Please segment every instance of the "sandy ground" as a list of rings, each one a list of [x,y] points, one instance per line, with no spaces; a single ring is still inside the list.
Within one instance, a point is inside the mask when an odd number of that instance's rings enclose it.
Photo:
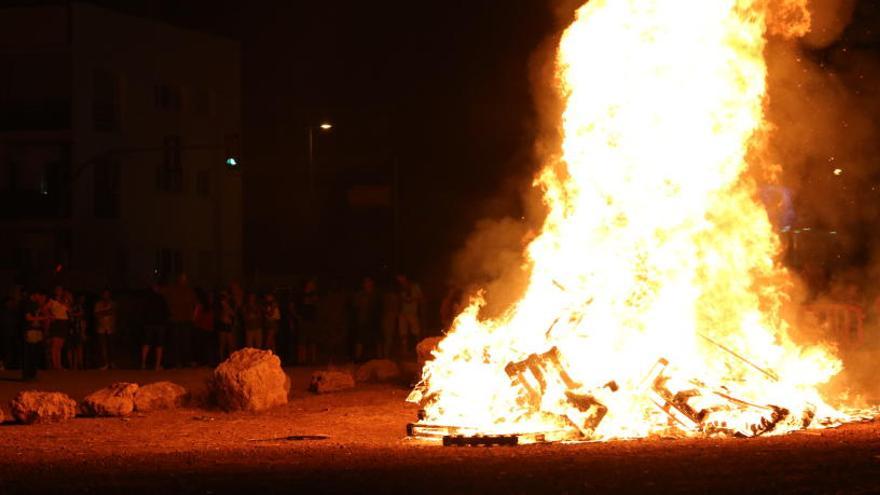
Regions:
[[[405,439],[405,424],[415,418],[416,408],[403,402],[408,390],[403,386],[373,385],[318,397],[305,391],[310,369],[289,370],[295,385],[289,405],[259,415],[190,408],[120,419],[77,419],[64,424],[23,426],[8,423],[0,427],[0,494],[29,493],[260,493],[458,493],[880,493],[880,422],[855,424],[820,432],[803,432],[782,437],[741,440],[651,440],[572,445],[543,445],[485,448],[449,448],[419,444]],[[95,389],[117,381],[149,382],[168,379],[200,392],[210,370],[193,370],[42,373],[39,382],[27,385],[11,380],[12,374],[0,375],[0,406],[8,412],[7,401],[21,388],[65,391],[78,400]],[[300,441],[282,440],[289,435],[329,435],[329,439]]]

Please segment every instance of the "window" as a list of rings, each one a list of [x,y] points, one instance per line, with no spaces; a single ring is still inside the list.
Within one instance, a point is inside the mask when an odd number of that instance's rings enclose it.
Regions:
[[[212,251],[200,251],[198,254],[198,271],[199,279],[204,282],[211,282],[214,278],[214,256]]]
[[[47,154],[47,150],[25,145],[13,149],[10,157],[14,168],[15,180],[15,189],[21,191],[26,191],[45,195],[48,191],[49,160]]]
[[[156,250],[156,272],[162,277],[172,277],[183,273],[183,261],[181,252],[179,250],[167,248],[161,248]]]
[[[197,172],[196,181],[196,190],[198,195],[205,197],[210,196],[211,192],[211,180],[210,171],[206,170],[201,170]]]
[[[114,285],[121,287],[127,286],[129,265],[129,250],[124,246],[120,246],[116,248],[115,271],[115,281]]]
[[[108,219],[117,217],[119,208],[120,198],[120,168],[118,162],[108,159],[104,159],[94,164],[94,213],[95,217]]]
[[[66,229],[55,231],[54,250],[54,262],[55,266],[59,266],[63,269],[69,270],[72,268],[71,255],[73,247],[73,236],[71,231]]]
[[[199,116],[214,116],[214,109],[215,95],[212,90],[204,89],[197,90],[192,93],[192,104],[194,113]]]
[[[112,131],[119,130],[121,126],[121,82],[118,75],[102,69],[95,69],[93,76],[93,117],[94,131]]]
[[[182,91],[180,87],[166,84],[157,84],[155,87],[155,105],[157,109],[168,111],[174,111],[179,112],[182,108]]]
[[[32,269],[34,265],[34,260],[33,251],[27,247],[15,246],[13,249],[12,266],[26,271]]]
[[[3,76],[0,80],[0,130],[5,131],[69,130],[71,124],[71,67],[69,54],[61,53],[53,53],[43,50],[8,50],[9,46],[4,46],[0,58]],[[7,12],[3,11],[3,18],[8,21]],[[5,1],[4,6],[10,3]]]
[[[167,136],[164,141],[164,150],[163,163],[159,165],[157,172],[156,183],[158,191],[171,192],[179,192],[183,190],[183,171],[181,161],[181,140],[179,136]]]
[[[68,149],[64,144],[48,143],[8,143],[0,146],[0,172],[4,176],[0,181],[3,189],[45,195],[49,193],[59,193],[57,179],[61,179],[68,166]]]
[[[69,183],[68,176],[70,168],[69,145],[49,142],[41,143],[33,142],[9,143],[0,144],[0,218],[38,218],[63,217],[69,215]]]

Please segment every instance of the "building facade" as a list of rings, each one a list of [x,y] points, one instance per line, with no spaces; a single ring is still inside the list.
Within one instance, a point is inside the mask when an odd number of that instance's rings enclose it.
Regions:
[[[242,277],[242,185],[238,168],[225,165],[229,154],[238,152],[241,121],[240,52],[238,42],[73,2],[62,6],[0,8],[0,185],[0,284],[50,285],[57,282],[83,288],[114,287],[142,287],[155,279],[186,272],[194,283],[211,287]],[[21,26],[43,26],[38,30],[21,30]]]

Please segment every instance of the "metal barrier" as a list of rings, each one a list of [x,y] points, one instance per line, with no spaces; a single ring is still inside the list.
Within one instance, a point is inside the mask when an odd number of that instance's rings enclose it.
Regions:
[[[822,328],[827,335],[835,339],[841,346],[850,347],[860,347],[864,342],[864,326],[865,312],[860,306],[840,303],[817,303],[805,307],[804,310],[809,313],[815,318],[815,322]]]

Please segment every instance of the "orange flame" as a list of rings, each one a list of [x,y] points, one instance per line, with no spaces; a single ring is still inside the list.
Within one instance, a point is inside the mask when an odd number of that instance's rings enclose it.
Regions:
[[[591,427],[579,429],[586,438],[603,439],[645,436],[674,428],[686,434],[728,432],[778,433],[805,426],[814,416],[827,422],[843,416],[824,403],[816,388],[842,369],[839,360],[826,348],[797,346],[789,337],[789,326],[781,314],[790,275],[776,261],[781,247],[745,169],[763,123],[767,71],[763,55],[767,33],[804,34],[809,19],[802,1],[779,0],[781,14],[773,16],[767,2],[756,0],[591,0],[577,11],[575,22],[563,33],[557,55],[558,90],[566,103],[561,119],[561,163],[547,165],[537,179],[549,211],[541,232],[528,247],[530,278],[525,294],[501,318],[481,319],[482,298],[477,296],[460,316],[423,370],[423,380],[409,398],[423,405],[428,423],[463,426],[487,433],[546,431],[569,427],[598,409],[607,409]],[[541,380],[539,397],[528,394],[506,367],[555,347],[568,380]],[[657,391],[684,391],[674,399],[700,413],[699,424],[669,405]],[[761,431],[762,418],[774,427]],[[670,364],[657,372],[661,357]],[[617,391],[602,385],[614,381]]]

